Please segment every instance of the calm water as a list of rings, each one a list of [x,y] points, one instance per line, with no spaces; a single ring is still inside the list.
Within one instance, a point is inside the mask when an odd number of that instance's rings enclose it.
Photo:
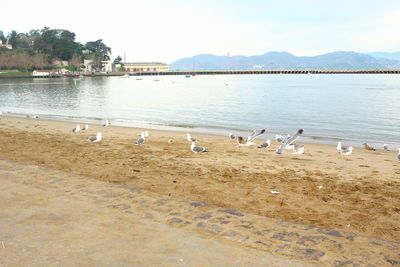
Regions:
[[[210,132],[220,134],[226,134],[230,131],[241,133],[254,129],[266,128],[270,133],[264,137],[272,138],[276,133],[288,134],[300,128],[305,128],[305,136],[317,142],[334,143],[339,139],[344,140],[346,144],[358,145],[364,142],[381,145],[383,143],[393,144],[392,150],[400,145],[400,75],[264,75],[198,76],[187,78],[180,76],[159,76],[159,81],[154,81],[154,77],[144,77],[138,81],[134,77],[84,78],[75,85],[73,79],[0,79],[0,111],[21,114],[33,114],[47,118],[99,123],[106,118],[119,125],[153,128],[166,126],[187,131],[186,127],[195,132]]]

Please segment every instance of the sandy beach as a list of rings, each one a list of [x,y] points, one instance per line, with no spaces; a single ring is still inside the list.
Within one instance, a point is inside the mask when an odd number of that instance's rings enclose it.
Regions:
[[[396,158],[396,151],[368,151],[362,148],[355,148],[352,155],[344,157],[338,153],[335,146],[305,144],[305,155],[291,155],[289,151],[282,155],[276,155],[274,152],[278,145],[274,140],[269,149],[258,149],[254,146],[237,148],[236,142],[224,136],[192,134],[210,152],[203,154],[195,154],[190,151],[190,144],[186,139],[185,132],[150,131],[150,135],[143,145],[135,147],[134,143],[142,129],[119,127],[104,127],[97,125],[89,125],[89,130],[75,134],[71,130],[77,123],[62,122],[0,116],[0,158],[32,164],[90,177],[108,182],[144,188],[149,191],[174,196],[191,201],[202,201],[219,206],[277,219],[339,229],[362,235],[400,241],[400,190],[400,163]],[[98,143],[90,143],[85,140],[94,135],[100,131],[104,139]],[[280,194],[271,194],[277,190]]]

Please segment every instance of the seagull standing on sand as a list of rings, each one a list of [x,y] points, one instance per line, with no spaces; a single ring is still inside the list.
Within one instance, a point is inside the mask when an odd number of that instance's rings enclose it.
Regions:
[[[109,120],[106,120],[103,125],[105,127],[109,126],[111,123],[110,124]]]
[[[397,155],[397,158],[400,162],[400,147]]]
[[[193,138],[188,132],[187,136],[187,140],[190,142],[197,142],[197,139]]]
[[[140,136],[139,138],[135,143],[135,145],[140,145],[144,143],[145,141],[145,133],[146,132],[142,131]]]
[[[293,148],[293,152],[290,154],[303,154],[304,152],[304,145],[295,145]]]
[[[337,145],[336,149],[340,151],[345,150],[348,148],[344,146],[342,146],[342,145],[340,141],[339,141]]]
[[[280,133],[279,135],[275,135],[277,136],[275,137],[277,142],[279,143],[283,143],[291,137],[289,134],[285,137],[283,137]]]
[[[292,144],[304,131],[303,129],[300,129],[294,133],[290,138],[286,139],[287,140],[283,143],[281,145],[275,152],[277,154],[281,154],[285,151],[286,147]]]
[[[75,128],[72,129],[72,132],[75,133],[79,132],[81,129],[79,124],[77,124]]]
[[[88,138],[87,141],[92,142],[100,142],[102,140],[102,136],[100,132],[98,132],[96,136]]]
[[[269,139],[267,140],[263,143],[256,148],[267,148],[271,146],[271,140]]]
[[[192,141],[191,146],[191,151],[195,153],[199,153],[208,152],[205,147],[201,146],[198,146],[194,143],[196,143],[196,141]]]
[[[348,149],[342,150],[339,152],[341,155],[347,156],[352,154],[353,148],[351,145]]]
[[[388,150],[388,145],[386,144],[384,144],[383,147],[384,150]]]
[[[236,138],[234,134],[231,132],[229,134],[229,138],[232,139],[232,140]]]
[[[81,130],[83,131],[88,130],[89,127],[87,123],[85,126],[83,126]]]
[[[240,136],[238,136],[237,140],[239,148],[241,146],[248,146],[256,144],[253,141],[255,138],[265,133],[265,131],[267,130],[263,129],[259,131],[253,130],[252,134],[247,137],[247,139],[244,138]]]

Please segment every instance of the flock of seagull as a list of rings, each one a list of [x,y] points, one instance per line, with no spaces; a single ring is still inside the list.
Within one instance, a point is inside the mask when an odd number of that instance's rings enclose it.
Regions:
[[[275,136],[276,141],[281,145],[275,150],[275,154],[283,154],[287,150],[292,150],[292,154],[298,155],[304,153],[304,145],[295,143],[296,140],[302,135],[304,131],[303,129],[299,129],[291,135],[284,136],[280,134]],[[237,136],[230,132],[228,135],[231,140],[237,140],[238,147],[255,145],[254,140],[258,137],[264,134],[267,130],[263,129],[258,131],[254,129],[247,137]],[[188,133],[186,136],[187,141],[191,142],[190,148],[193,153],[201,153],[208,152],[206,147],[197,145],[198,139],[194,138]],[[346,156],[351,155],[353,151],[353,146],[346,147],[339,141],[336,148],[342,156]],[[149,136],[149,131],[142,131],[138,139],[136,140],[135,145],[142,145]],[[73,133],[77,133],[81,131],[85,131],[89,129],[89,125],[87,124],[84,126],[76,125],[72,130]],[[88,138],[87,141],[92,142],[99,142],[102,140],[102,136],[99,131],[95,136]],[[271,146],[271,140],[267,139],[256,148],[265,149]],[[104,128],[112,124],[107,119],[103,124]],[[364,147],[368,150],[377,150],[364,143]],[[396,158],[400,161],[400,147]],[[388,145],[384,144],[383,149],[388,151]],[[172,138],[167,143],[173,143]]]

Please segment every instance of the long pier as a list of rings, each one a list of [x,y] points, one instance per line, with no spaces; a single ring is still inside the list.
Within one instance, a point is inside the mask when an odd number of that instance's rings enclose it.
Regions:
[[[239,74],[243,75],[250,74],[254,75],[259,74],[400,74],[400,69],[349,69],[345,70],[335,69],[319,69],[299,70],[281,69],[283,70],[276,69],[278,70],[196,70],[188,71],[190,70],[178,71],[150,72],[133,72],[128,74],[133,76],[158,75],[228,75]]]

